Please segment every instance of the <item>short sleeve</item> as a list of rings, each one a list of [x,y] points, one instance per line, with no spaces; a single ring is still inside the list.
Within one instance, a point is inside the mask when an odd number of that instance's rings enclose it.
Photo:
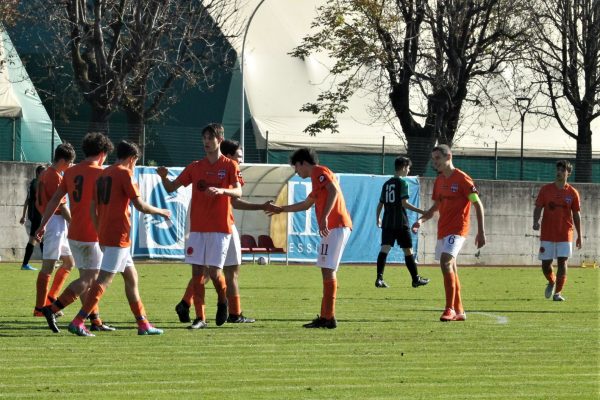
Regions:
[[[133,176],[129,174],[123,176],[123,188],[125,193],[128,198],[132,199],[138,197],[140,197],[140,194],[138,186],[133,180]]]
[[[464,178],[462,182],[462,189],[465,194],[465,198],[472,194],[477,194],[479,193],[477,188],[472,178],[467,175],[464,175]]]
[[[385,185],[382,185],[379,201],[381,203],[385,203],[385,193],[386,183],[383,184]]]
[[[538,207],[543,208],[545,205],[545,192],[544,187],[542,187],[539,192],[535,202],[535,206]]]
[[[175,183],[178,183],[185,187],[187,187],[191,182],[192,184],[192,166],[195,164],[189,164],[181,173],[175,180]]]
[[[399,179],[400,181],[400,198],[403,199],[408,199],[409,197],[409,187],[407,182],[403,179]]]
[[[237,162],[231,162],[230,165],[229,181],[229,185],[232,186],[239,182],[241,185],[241,173],[238,165]]]
[[[313,190],[319,190],[325,187],[331,182],[333,181],[333,177],[332,177],[330,172],[325,169],[321,168],[319,168],[319,169],[315,175],[312,179]]]
[[[573,190],[573,198],[571,206],[571,210],[574,212],[579,212],[580,210],[580,198],[579,193],[575,190]]]

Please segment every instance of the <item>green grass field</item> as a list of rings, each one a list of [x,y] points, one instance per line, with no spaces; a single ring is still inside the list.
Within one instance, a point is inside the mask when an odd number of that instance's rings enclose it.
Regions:
[[[562,304],[544,299],[545,279],[538,268],[464,268],[460,269],[467,322],[440,323],[438,319],[443,305],[443,284],[438,267],[421,267],[421,274],[433,279],[428,286],[413,290],[405,267],[387,267],[386,276],[390,289],[374,289],[374,267],[341,266],[337,306],[338,330],[310,330],[300,327],[320,312],[321,274],[315,267],[291,266],[243,266],[240,282],[245,315],[257,318],[256,324],[214,326],[216,296],[211,286],[207,291],[208,330],[191,331],[178,321],[173,309],[188,282],[189,267],[182,264],[139,264],[141,294],[151,321],[166,332],[161,337],[138,337],[124,294],[122,280],[117,278],[101,303],[103,318],[119,329],[113,333],[102,333],[94,338],[80,338],[66,332],[66,326],[78,309],[79,303],[70,307],[59,323],[63,331],[56,335],[47,330],[44,318],[32,318],[36,272],[19,271],[17,264],[0,263],[0,398],[49,398],[150,399],[176,398],[207,399],[596,399],[600,398],[599,303],[600,270],[571,268]]]

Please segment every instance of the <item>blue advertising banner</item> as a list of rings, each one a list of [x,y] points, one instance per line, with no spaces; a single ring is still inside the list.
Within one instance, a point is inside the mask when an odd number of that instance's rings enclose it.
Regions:
[[[134,178],[140,189],[141,197],[148,203],[156,207],[168,209],[171,211],[171,219],[166,221],[163,217],[143,214],[132,208],[132,255],[136,257],[184,259],[184,243],[186,231],[187,211],[191,196],[191,186],[183,187],[172,193],[167,193],[162,184],[155,168],[151,167],[136,167],[134,174]],[[174,179],[182,172],[183,168],[169,168],[169,179]]]
[[[353,222],[353,230],[342,257],[342,263],[371,263],[376,261],[381,246],[381,229],[377,227],[375,215],[382,186],[391,176],[381,176],[346,174],[337,174],[347,207]],[[320,240],[314,206],[305,212],[293,213],[288,214],[288,255],[290,261],[317,261],[317,250]],[[310,179],[301,179],[297,174],[288,183],[288,200],[290,204],[303,201],[311,191],[312,187]],[[406,177],[405,179],[409,185],[409,202],[419,208],[419,197],[420,185],[417,177]],[[387,261],[393,263],[404,262],[404,254],[396,245],[388,255]],[[418,236],[413,234],[413,250],[416,255],[418,246]],[[408,211],[409,220],[411,225],[418,217],[416,213]]]

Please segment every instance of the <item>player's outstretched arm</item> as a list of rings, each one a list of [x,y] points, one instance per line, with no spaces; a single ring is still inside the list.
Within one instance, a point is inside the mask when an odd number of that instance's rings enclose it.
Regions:
[[[132,203],[137,210],[143,213],[147,214],[160,215],[168,219],[170,219],[171,214],[170,210],[158,208],[153,206],[143,201],[139,196],[132,199]]]
[[[281,206],[282,212],[298,212],[307,210],[314,204],[314,200],[313,198],[309,196],[304,201],[289,205]]]
[[[277,207],[273,205],[273,201],[269,201],[262,203],[253,203],[237,198],[232,198],[231,202],[234,209],[250,211],[257,211],[261,210],[266,211],[271,210],[276,211]]]
[[[431,208],[424,212],[422,216],[419,218],[417,220],[412,226],[412,231],[416,233],[420,228],[422,224],[423,223],[432,218],[435,213],[438,209],[439,206],[437,201],[436,201]]]
[[[414,206],[410,203],[409,204],[408,199],[404,198],[403,200],[402,198],[402,206],[406,209],[413,211],[420,214],[425,214],[425,210],[423,210]]]
[[[208,187],[205,194],[212,196],[223,195],[231,197],[234,199],[242,197],[242,190],[241,186],[239,182],[232,188],[224,189],[226,188]]]
[[[169,172],[167,168],[163,166],[161,166],[156,169],[157,173],[161,179],[161,181],[165,189],[168,193],[170,193],[178,189],[181,185],[178,181],[174,180],[172,181],[168,178],[168,174]]]

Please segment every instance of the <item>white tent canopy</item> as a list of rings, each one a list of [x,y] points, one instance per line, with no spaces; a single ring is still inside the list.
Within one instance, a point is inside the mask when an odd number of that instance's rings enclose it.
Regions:
[[[17,118],[21,117],[22,113],[21,107],[13,91],[12,85],[9,78],[8,71],[8,64],[10,61],[7,57],[7,50],[4,45],[4,40],[0,40],[0,55],[3,59],[0,62],[0,117],[9,118]],[[2,30],[1,26],[0,30]]]
[[[244,59],[244,78],[247,99],[255,128],[257,146],[264,149],[268,130],[269,149],[288,149],[300,146],[311,146],[319,150],[328,150],[358,152],[380,152],[385,137],[386,152],[404,152],[404,141],[395,134],[400,131],[397,119],[392,115],[388,118],[394,126],[382,119],[376,120],[368,110],[375,104],[371,95],[353,97],[349,104],[349,110],[339,118],[339,134],[325,132],[313,137],[302,131],[315,120],[311,114],[298,111],[304,103],[315,101],[322,90],[330,87],[332,82],[327,69],[333,62],[323,55],[312,55],[303,60],[291,57],[288,53],[301,43],[302,38],[309,32],[319,6],[325,4],[326,0],[266,0],[257,11],[248,29]],[[517,155],[520,149],[521,132],[520,115],[514,110],[507,110],[504,118],[510,126],[502,125],[494,115],[481,113],[465,105],[464,115],[469,115],[468,120],[462,121],[454,147],[455,152],[471,154],[491,154],[497,141],[500,153],[504,155]],[[524,147],[527,156],[554,156],[560,153],[573,153],[576,148],[575,140],[566,135],[557,125],[552,123],[541,126],[540,121],[530,113],[526,118]],[[249,0],[240,10],[246,21],[259,4],[261,0]],[[600,144],[594,144],[593,151],[596,156],[600,156]],[[233,44],[240,55],[242,45],[241,40]],[[600,120],[591,128],[598,131]]]

